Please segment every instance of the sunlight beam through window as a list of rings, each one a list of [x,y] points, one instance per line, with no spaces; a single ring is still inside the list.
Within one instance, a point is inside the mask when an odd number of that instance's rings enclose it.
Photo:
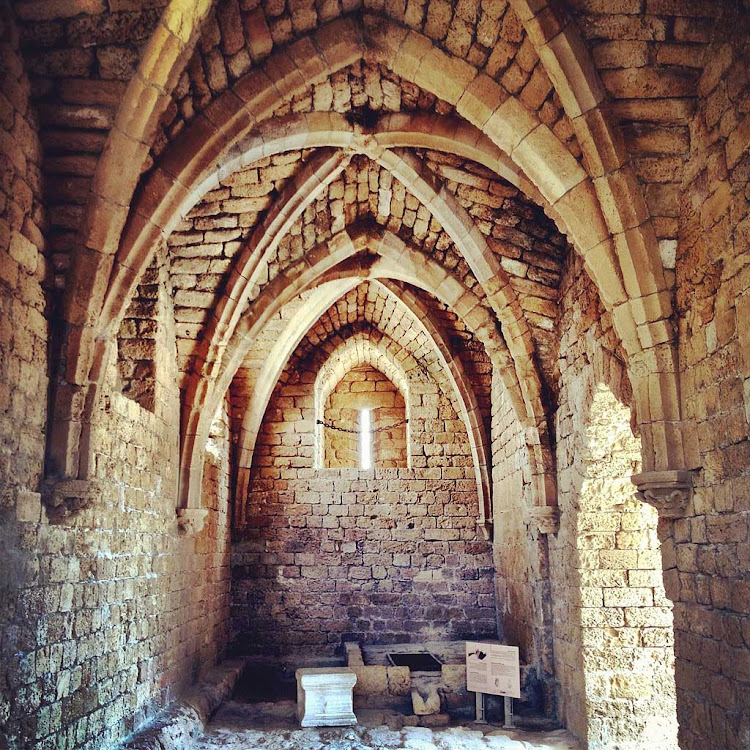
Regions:
[[[371,417],[371,413],[369,409],[362,409],[360,419],[360,468],[363,470],[369,470],[372,466],[372,440]]]

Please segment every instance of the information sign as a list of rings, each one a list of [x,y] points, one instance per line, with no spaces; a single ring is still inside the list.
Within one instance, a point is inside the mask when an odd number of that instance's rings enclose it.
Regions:
[[[466,641],[467,690],[480,693],[520,698],[520,672],[519,651],[518,647]]]

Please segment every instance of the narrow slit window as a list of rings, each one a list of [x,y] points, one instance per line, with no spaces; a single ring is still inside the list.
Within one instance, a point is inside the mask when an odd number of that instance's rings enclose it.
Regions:
[[[363,470],[369,470],[372,466],[372,438],[371,415],[370,409],[362,409],[360,413],[360,468]]]

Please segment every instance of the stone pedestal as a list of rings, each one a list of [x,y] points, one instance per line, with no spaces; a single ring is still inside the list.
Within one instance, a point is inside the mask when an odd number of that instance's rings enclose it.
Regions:
[[[349,726],[357,724],[357,720],[353,710],[353,688],[357,680],[356,674],[350,668],[305,668],[296,670],[297,688],[297,716],[302,727],[327,726]]]

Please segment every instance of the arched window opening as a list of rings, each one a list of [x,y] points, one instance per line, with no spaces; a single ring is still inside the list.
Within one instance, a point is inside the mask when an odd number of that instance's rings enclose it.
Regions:
[[[364,364],[349,370],[334,387],[323,404],[320,435],[323,445],[323,468],[356,468],[363,469],[408,467],[406,402],[398,387],[384,374],[370,364]]]
[[[372,465],[372,443],[371,414],[370,409],[366,408],[361,410],[360,415],[360,469],[365,470],[371,469]]]
[[[568,589],[567,606],[580,614],[580,633],[558,626],[560,636],[557,647],[566,681],[564,692],[567,724],[594,749],[651,747],[675,750],[677,743],[672,607],[664,592],[656,510],[637,499],[630,477],[641,469],[641,443],[631,430],[630,410],[620,402],[606,385],[597,385],[585,423],[580,424],[570,488],[576,494],[568,501],[574,511],[569,566],[568,586],[577,578],[575,589]]]

